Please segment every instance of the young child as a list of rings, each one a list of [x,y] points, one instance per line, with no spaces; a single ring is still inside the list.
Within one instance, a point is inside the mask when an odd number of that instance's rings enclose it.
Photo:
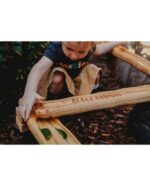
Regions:
[[[49,92],[55,94],[61,93],[65,85],[67,86],[69,92],[73,95],[80,95],[91,94],[92,90],[98,87],[101,77],[101,69],[95,65],[88,63],[88,59],[91,54],[100,55],[108,52],[112,50],[115,46],[125,43],[123,42],[109,42],[105,43],[85,42],[52,42],[49,46],[45,51],[42,58],[34,65],[28,77],[24,94],[22,98],[19,102],[19,111],[23,119],[26,121],[29,117],[33,104],[37,101],[46,100]]]

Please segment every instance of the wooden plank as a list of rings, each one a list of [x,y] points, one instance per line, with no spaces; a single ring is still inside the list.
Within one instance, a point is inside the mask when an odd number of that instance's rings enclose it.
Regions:
[[[30,130],[33,135],[40,145],[41,144],[80,144],[80,143],[74,135],[59,121],[60,120],[55,118],[51,119],[37,119],[35,116],[31,115],[27,123],[23,122],[23,121],[19,114],[18,109],[17,107],[16,110],[16,122],[20,132],[24,132],[28,130]],[[45,136],[42,131],[44,130],[50,133],[50,135]]]
[[[56,118],[52,119],[37,119],[34,117],[30,117],[30,118],[27,124],[29,129],[32,133],[36,139],[40,144],[80,144],[80,143],[74,135]],[[47,129],[46,130],[50,131],[51,135],[49,139],[46,139],[46,138],[43,134],[41,130],[43,129]]]
[[[133,87],[129,88],[125,88],[111,91],[107,91],[89,95],[80,96],[76,96],[63,99],[61,99],[54,101],[43,101],[45,102],[39,104],[35,104],[34,108],[35,110],[35,114],[37,118],[47,118],[51,117],[51,118],[65,115],[69,115],[86,112],[96,110],[104,109],[118,106],[123,105],[132,104],[150,101],[150,85],[145,85],[143,86]]]
[[[121,59],[134,67],[143,72],[149,75],[150,75],[150,61],[149,61],[146,59],[136,54],[130,52],[129,50],[122,46],[116,46],[118,47],[114,47],[113,51],[112,49],[112,54],[117,57]]]

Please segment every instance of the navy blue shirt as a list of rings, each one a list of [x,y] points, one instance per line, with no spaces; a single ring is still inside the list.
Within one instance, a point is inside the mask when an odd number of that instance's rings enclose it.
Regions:
[[[74,60],[72,60],[65,55],[62,49],[62,42],[51,42],[47,49],[45,51],[43,55],[44,56],[45,56],[52,60],[54,64],[53,65],[53,66],[62,67],[65,69],[72,78],[76,77],[80,72],[83,67],[88,64],[88,60],[90,55],[90,51],[83,59],[72,61]]]

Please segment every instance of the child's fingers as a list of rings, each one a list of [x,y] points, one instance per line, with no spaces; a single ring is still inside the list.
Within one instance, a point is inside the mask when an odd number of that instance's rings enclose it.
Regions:
[[[21,105],[19,108],[19,110],[20,114],[24,121],[25,121],[25,116],[26,106],[25,105]]]

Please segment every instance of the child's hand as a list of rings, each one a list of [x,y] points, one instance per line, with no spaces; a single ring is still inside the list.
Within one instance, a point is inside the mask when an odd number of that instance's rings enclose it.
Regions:
[[[32,109],[32,107],[36,100],[37,101],[41,101],[46,99],[35,92],[32,93],[31,92],[29,96],[23,96],[23,97],[19,103],[19,110],[20,114],[24,121],[27,121],[29,117],[30,113]]]
[[[127,43],[126,41],[115,41],[113,42],[109,42],[98,44],[96,45],[96,49],[94,53],[94,55],[98,56],[104,54],[113,50],[113,48],[119,45],[125,46]]]

